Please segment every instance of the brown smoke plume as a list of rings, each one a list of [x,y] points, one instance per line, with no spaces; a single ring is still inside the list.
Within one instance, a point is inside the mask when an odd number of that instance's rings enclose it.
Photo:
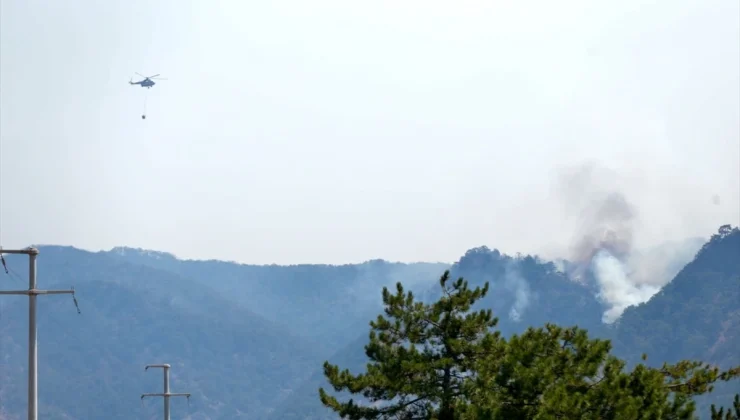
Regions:
[[[568,218],[575,220],[574,235],[567,253],[570,266],[567,273],[573,280],[582,281],[588,269],[593,274],[598,286],[598,297],[607,307],[604,314],[604,322],[611,322],[617,319],[627,307],[647,301],[652,296],[665,284],[671,280],[682,266],[687,264],[704,241],[693,238],[671,243],[667,242],[656,248],[644,250],[635,250],[634,235],[641,225],[636,208],[626,197],[623,179],[619,174],[592,163],[587,163],[578,166],[562,170],[557,179],[557,193],[565,208]]]
[[[564,202],[568,214],[577,218],[575,237],[569,253],[569,260],[577,267],[571,274],[574,279],[580,279],[598,251],[604,250],[622,262],[626,261],[633,249],[633,238],[637,213],[635,208],[615,184],[616,174],[590,162],[577,167],[564,170],[558,178],[558,191]]]

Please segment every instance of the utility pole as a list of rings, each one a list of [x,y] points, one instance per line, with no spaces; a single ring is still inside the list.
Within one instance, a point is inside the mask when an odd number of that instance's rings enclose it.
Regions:
[[[28,420],[38,420],[37,357],[37,350],[36,299],[38,295],[68,294],[72,294],[74,299],[74,290],[41,290],[36,288],[36,259],[39,253],[38,249],[30,247],[22,250],[10,250],[0,249],[0,254],[24,254],[29,256],[29,290],[7,291],[0,291],[0,295],[27,295],[29,298],[29,324],[28,349]]]
[[[142,401],[146,397],[164,397],[164,420],[170,420],[170,416],[169,397],[180,397],[184,396],[188,398],[188,402],[191,395],[190,393],[171,393],[169,385],[169,370],[171,366],[168,364],[155,364],[151,365],[148,365],[145,367],[145,371],[150,368],[163,368],[164,378],[164,393],[150,393],[142,394],[141,397]]]

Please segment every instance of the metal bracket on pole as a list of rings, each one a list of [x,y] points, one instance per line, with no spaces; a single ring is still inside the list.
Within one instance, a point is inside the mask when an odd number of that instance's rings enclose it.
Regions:
[[[170,414],[169,397],[179,397],[186,396],[189,404],[190,393],[173,393],[169,392],[169,370],[171,366],[168,364],[153,364],[145,366],[145,372],[150,368],[162,368],[164,376],[164,393],[149,393],[141,394],[142,403],[145,397],[163,397],[164,401],[164,420],[170,420]]]

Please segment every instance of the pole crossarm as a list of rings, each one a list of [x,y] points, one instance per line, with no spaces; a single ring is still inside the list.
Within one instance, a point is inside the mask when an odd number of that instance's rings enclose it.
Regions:
[[[150,364],[145,366],[145,371],[146,371],[150,368],[162,368],[169,369],[171,366],[168,364]]]
[[[34,255],[38,255],[39,253],[38,249],[31,247],[30,247],[23,249],[18,250],[10,249],[4,249],[0,246],[0,254],[17,254]]]
[[[147,393],[141,394],[141,400],[147,397],[163,397],[164,403],[164,420],[170,420],[170,412],[169,399],[172,397],[187,397],[189,404],[190,393],[171,393],[169,386],[169,369],[172,367],[168,364],[152,364],[146,365],[145,370],[146,371],[150,368],[163,368],[163,387],[164,385],[163,393]]]
[[[26,290],[10,291],[0,290],[0,295],[30,295],[28,296],[35,295],[45,295],[68,294],[75,294],[75,291],[73,289],[67,290],[46,290],[32,289],[30,290]]]
[[[142,399],[146,397],[188,397],[188,398],[192,395],[189,393],[145,393],[141,395]]]
[[[28,295],[32,294],[28,291],[30,290],[9,291],[2,290],[1,292],[0,290],[0,295]]]

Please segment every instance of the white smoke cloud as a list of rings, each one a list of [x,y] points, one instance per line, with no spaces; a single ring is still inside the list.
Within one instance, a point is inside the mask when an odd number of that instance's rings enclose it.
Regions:
[[[682,241],[667,242],[655,247],[643,250],[633,250],[625,262],[630,272],[630,279],[638,285],[645,284],[661,287],[674,278],[685,265],[689,263],[707,240],[703,238],[689,238]]]
[[[567,275],[576,280],[583,280],[588,271],[593,274],[599,289],[598,297],[607,308],[602,320],[608,324],[619,318],[626,308],[647,301],[675,276],[682,266],[691,260],[704,241],[695,238],[676,243],[669,243],[645,252],[635,249],[634,240],[636,229],[641,228],[638,209],[626,196],[620,187],[623,179],[616,173],[591,163],[562,171],[558,180],[558,192],[568,215],[576,218],[576,230],[574,240],[568,254],[572,265]]]
[[[604,323],[611,323],[617,320],[626,308],[646,301],[661,289],[660,287],[644,283],[636,284],[631,278],[631,272],[627,271],[627,266],[621,262],[606,250],[602,249],[597,251],[591,261],[591,267],[600,287],[598,296],[608,307],[602,318]]]
[[[556,258],[551,261],[553,264],[557,272],[564,273],[566,272],[566,261],[560,258]]]
[[[520,273],[518,269],[512,261],[505,267],[504,287],[513,294],[515,300],[508,314],[510,319],[516,322],[520,321],[524,313],[529,306],[532,296],[532,292],[527,281]]]

